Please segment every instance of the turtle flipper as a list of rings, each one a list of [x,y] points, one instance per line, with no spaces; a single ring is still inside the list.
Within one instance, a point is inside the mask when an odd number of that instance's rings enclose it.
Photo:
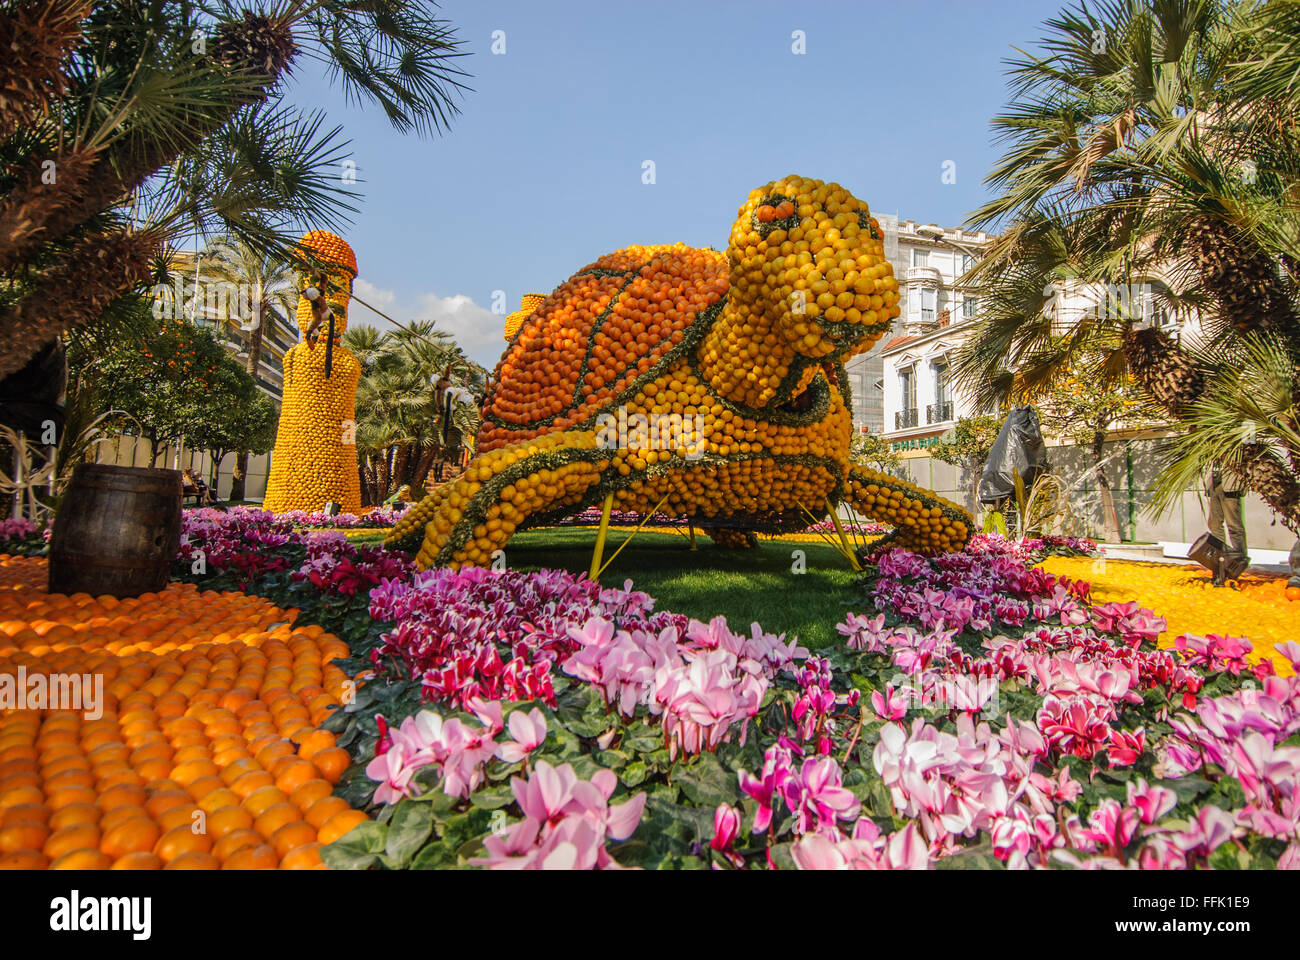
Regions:
[[[846,500],[867,518],[893,525],[895,531],[870,546],[873,552],[883,546],[900,546],[920,553],[931,554],[959,550],[966,544],[973,529],[973,519],[964,508],[904,480],[854,464],[850,468],[846,484]]]
[[[527,518],[566,505],[576,505],[598,484],[610,462],[610,451],[598,448],[596,433],[589,431],[556,432],[505,446],[473,459],[460,476],[437,487],[400,520],[385,542],[416,552],[420,568],[435,566],[490,565],[494,552],[500,549]]]

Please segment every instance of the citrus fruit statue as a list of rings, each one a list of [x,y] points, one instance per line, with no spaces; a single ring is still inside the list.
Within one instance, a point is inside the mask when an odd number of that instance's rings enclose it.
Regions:
[[[628,247],[597,259],[559,286],[523,319],[492,376],[483,406],[475,457],[462,475],[434,489],[393,528],[387,541],[417,552],[419,565],[487,565],[517,529],[600,503],[620,510],[686,517],[724,546],[753,544],[745,532],[802,530],[846,500],[870,518],[891,523],[895,542],[926,553],[956,549],[967,541],[973,523],[964,509],[897,479],[849,462],[852,421],[844,359],[872,348],[898,317],[898,286],[884,253],[882,232],[865,205],[837,184],[791,176],[754,190],[739,211],[726,253],[677,245]]]
[[[360,513],[360,486],[355,441],[355,395],[361,372],[359,360],[338,342],[347,327],[347,311],[357,267],[354,252],[344,240],[326,231],[310,231],[300,241],[301,252],[320,268],[299,273],[302,292],[297,305],[297,323],[305,338],[285,353],[282,404],[263,507],[276,513],[290,510],[319,511],[332,502],[339,504],[342,512]]]

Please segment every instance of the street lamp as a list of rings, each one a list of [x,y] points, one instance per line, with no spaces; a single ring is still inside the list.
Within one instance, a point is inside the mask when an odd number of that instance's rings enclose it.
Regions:
[[[949,245],[976,259],[982,258],[982,253],[974,248],[966,244],[947,237],[942,228],[932,224],[921,226],[916,229],[916,234],[922,238]]]

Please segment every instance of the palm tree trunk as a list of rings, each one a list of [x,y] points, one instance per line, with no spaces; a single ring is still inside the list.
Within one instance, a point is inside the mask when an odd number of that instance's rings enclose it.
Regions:
[[[79,241],[40,276],[22,298],[0,313],[0,379],[17,371],[52,337],[97,319],[111,303],[150,277],[150,260],[160,249],[160,237],[150,232],[131,233],[115,231],[91,234]]]
[[[67,81],[60,67],[64,57],[82,36],[81,21],[93,10],[94,4],[83,0],[26,0],[13,6],[0,20],[0,37],[5,55],[0,61],[0,89],[5,93],[0,99],[0,139],[7,139],[13,132],[48,112],[52,101],[65,92]]]
[[[389,463],[390,452],[391,448],[386,448],[378,452],[379,456],[376,497],[379,503],[388,496],[389,479],[391,475]]]
[[[242,20],[219,24],[212,54],[202,57],[195,55],[197,66],[246,85],[251,79],[257,83],[229,97],[224,103],[190,111],[191,121],[185,130],[175,132],[165,140],[147,140],[143,146],[133,137],[106,149],[87,173],[84,184],[63,203],[52,208],[35,208],[40,216],[24,242],[13,245],[0,262],[2,269],[30,259],[42,242],[57,240],[131,193],[162,167],[173,162],[189,144],[200,142],[228,121],[240,108],[264,98],[297,51],[288,20],[246,15]],[[28,204],[32,196],[20,190],[11,195],[19,205]]]
[[[248,350],[248,358],[245,371],[256,380],[263,343],[263,332],[268,312],[272,307],[268,302],[262,301],[258,308],[257,322],[251,333]],[[229,499],[233,501],[245,499],[247,468],[250,450],[238,450],[232,477],[232,486]]]
[[[396,447],[393,477],[393,485],[396,490],[411,481],[408,474],[411,461],[411,450],[412,446],[409,442]]]
[[[437,455],[437,447],[433,443],[424,447],[418,459],[416,469],[413,476],[414,485],[426,488],[429,486],[428,477],[434,461]]]
[[[1103,522],[1107,537],[1112,542],[1120,542],[1122,538],[1120,533],[1118,516],[1115,508],[1113,496],[1103,465],[1106,431],[1102,429],[1094,432],[1090,449],[1093,461],[1092,472],[1101,493],[1101,506],[1103,514]]]

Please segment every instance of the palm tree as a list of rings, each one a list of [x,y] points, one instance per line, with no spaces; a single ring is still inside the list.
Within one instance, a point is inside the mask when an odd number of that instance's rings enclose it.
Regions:
[[[52,337],[96,321],[116,299],[149,281],[152,260],[183,235],[229,234],[263,253],[290,252],[303,225],[338,229],[352,207],[353,188],[337,174],[346,154],[337,129],[324,129],[322,116],[286,105],[281,81],[295,62],[317,60],[350,98],[377,104],[395,128],[420,134],[445,130],[463,86],[455,59],[463,54],[452,30],[423,3],[334,0],[280,0],[243,4],[231,0],[92,3],[81,0],[10,0],[0,10],[0,35],[7,39],[0,75],[0,244],[0,378],[20,368]]]
[[[422,488],[435,460],[446,453],[441,442],[444,431],[438,383],[444,376],[474,393],[480,392],[487,372],[466,358],[449,334],[437,329],[432,321],[416,321],[407,326],[382,333],[365,325],[350,326],[342,342],[362,362],[363,374],[358,387],[356,405],[358,455],[363,488],[372,503],[379,503],[403,485]],[[463,436],[474,436],[478,427],[478,410],[472,403],[453,406],[454,424]]]
[[[297,277],[292,264],[260,251],[233,237],[223,236],[214,241],[201,255],[205,264],[204,272],[210,282],[234,284],[249,292],[247,298],[241,295],[233,300],[241,307],[249,306],[249,316],[232,316],[228,320],[239,324],[240,330],[247,335],[245,371],[256,381],[263,347],[265,325],[274,314],[292,318],[297,304]],[[236,502],[244,499],[249,453],[247,449],[237,451],[229,499]]]
[[[983,283],[987,320],[956,365],[955,375],[975,394],[1009,389],[1012,380],[1029,389],[1050,381],[1089,344],[1108,341],[1117,345],[1097,363],[1097,376],[1116,383],[1127,371],[1174,419],[1190,418],[1228,357],[1249,337],[1263,337],[1300,365],[1300,331],[1295,292],[1275,237],[1294,236],[1297,220],[1294,187],[1300,168],[1294,90],[1287,94],[1279,61],[1296,54],[1273,20],[1267,28],[1256,3],[1224,0],[1108,0],[1068,9],[1050,21],[1041,52],[1024,54],[1011,63],[1012,104],[993,122],[1008,150],[987,179],[999,193],[971,217],[980,227],[1006,226],[1003,234],[968,279]],[[1143,324],[1130,309],[1100,309],[1062,330],[1051,284],[1066,278],[1113,293],[1159,273],[1170,282],[1164,295],[1172,309],[1198,308],[1205,337],[1197,350]],[[1269,503],[1292,529],[1300,529],[1300,450],[1263,422],[1223,463]],[[1183,449],[1199,469],[1206,467],[1205,446]]]

